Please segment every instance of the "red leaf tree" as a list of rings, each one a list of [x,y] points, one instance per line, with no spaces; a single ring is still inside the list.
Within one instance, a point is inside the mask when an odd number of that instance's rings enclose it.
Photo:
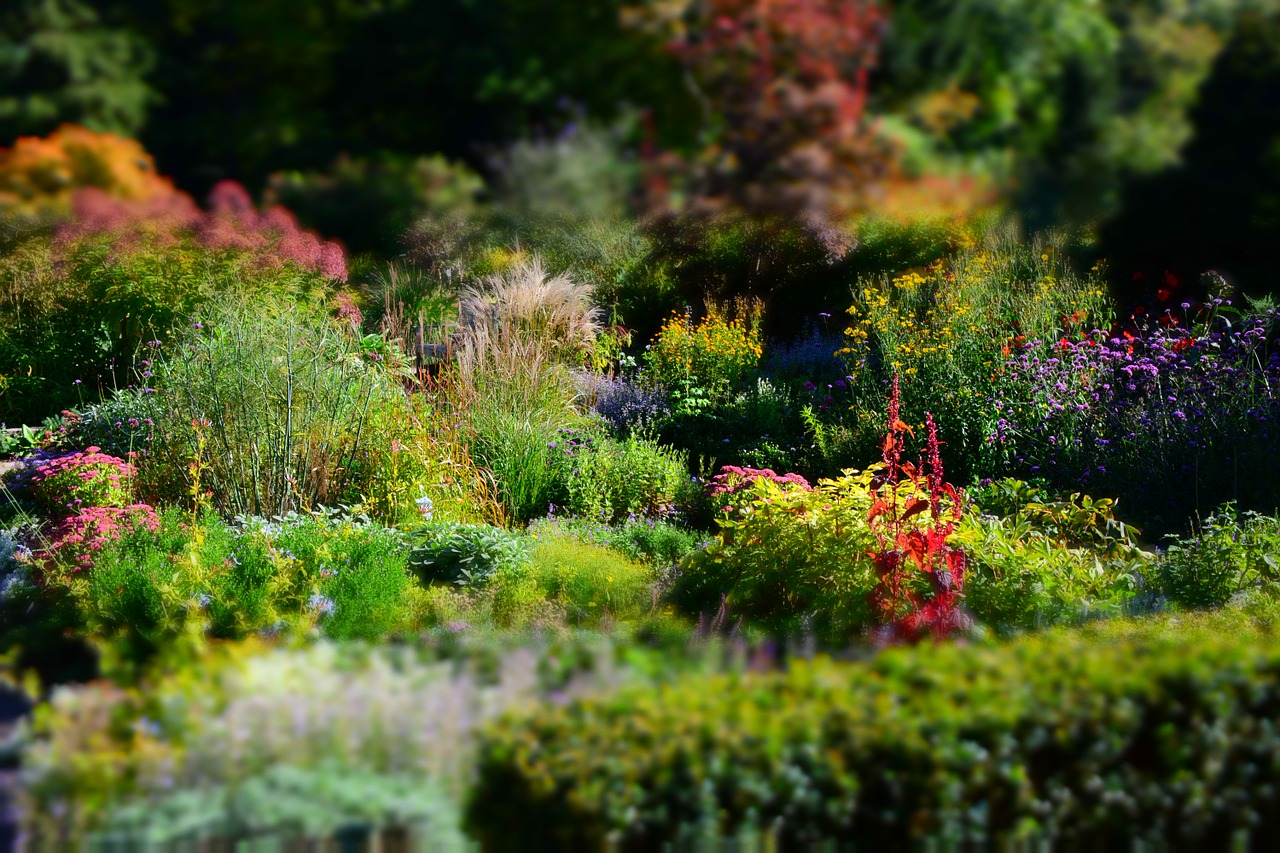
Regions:
[[[851,242],[843,226],[850,215],[865,206],[868,186],[879,176],[888,158],[864,117],[868,71],[875,66],[883,20],[881,9],[867,0],[694,0],[685,11],[681,35],[670,44],[702,102],[706,117],[703,148],[693,159],[667,157],[653,173],[651,188],[667,202],[668,178],[679,182],[684,202],[676,213],[691,216],[732,214],[798,225],[835,255],[847,250]]]

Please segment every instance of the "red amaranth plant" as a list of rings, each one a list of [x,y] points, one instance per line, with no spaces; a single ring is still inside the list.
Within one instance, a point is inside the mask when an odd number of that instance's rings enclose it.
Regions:
[[[967,626],[967,619],[960,608],[967,558],[962,550],[947,543],[962,515],[962,500],[955,487],[945,482],[936,426],[930,414],[926,414],[927,435],[923,458],[916,464],[902,461],[905,435],[914,435],[912,428],[900,419],[900,394],[898,378],[895,373],[889,405],[888,426],[881,452],[885,470],[872,484],[873,504],[867,519],[877,538],[878,550],[868,554],[874,561],[879,582],[870,595],[871,604],[888,630],[888,639],[915,642],[929,635],[945,637]],[[927,511],[930,521],[922,526],[910,520]],[[919,573],[927,578],[927,592],[921,588]],[[950,509],[944,512],[944,497],[950,501]]]

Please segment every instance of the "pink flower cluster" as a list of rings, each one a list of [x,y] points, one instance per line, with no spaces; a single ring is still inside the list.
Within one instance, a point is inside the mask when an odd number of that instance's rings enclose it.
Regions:
[[[749,488],[759,479],[769,480],[783,486],[797,486],[807,491],[812,491],[812,486],[804,477],[796,473],[780,475],[770,469],[758,469],[734,466],[724,466],[708,485],[709,494],[713,496],[732,495]]]
[[[24,474],[19,476],[17,483],[28,488],[35,499],[49,512],[58,516],[74,515],[88,507],[122,507],[128,502],[132,481],[136,474],[135,467],[122,459],[102,452],[98,447],[92,446],[82,451],[58,456],[36,456],[29,460]]]
[[[65,245],[87,236],[106,235],[112,237],[114,250],[126,252],[138,249],[145,237],[161,248],[177,246],[186,237],[208,250],[252,253],[263,267],[277,268],[289,262],[333,280],[346,281],[348,275],[343,251],[338,244],[321,240],[315,233],[301,228],[291,213],[278,205],[259,213],[246,190],[236,182],[224,181],[215,186],[209,197],[209,211],[201,211],[191,198],[179,192],[139,201],[114,198],[99,189],[89,188],[76,192],[72,203],[73,221],[59,228],[58,240]]]
[[[73,563],[72,570],[78,572],[92,568],[95,554],[110,542],[142,528],[155,532],[159,527],[159,518],[151,505],[136,503],[125,507],[106,506],[88,507],[61,521],[50,537],[44,553],[60,563]]]

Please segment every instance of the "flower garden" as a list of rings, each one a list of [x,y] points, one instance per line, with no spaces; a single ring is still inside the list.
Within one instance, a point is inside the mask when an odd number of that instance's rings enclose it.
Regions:
[[[1117,268],[1089,227],[1030,228],[1016,210],[991,200],[923,213],[893,204],[938,187],[890,170],[885,197],[844,207],[827,197],[874,173],[874,140],[838,122],[829,128],[796,92],[841,78],[823,50],[863,56],[878,6],[843,4],[839,46],[800,26],[814,65],[780,52],[778,116],[750,113],[754,89],[733,75],[748,31],[782,42],[800,7],[719,1],[717,27],[673,51],[687,72],[744,124],[687,162],[654,155],[635,194],[674,181],[687,206],[638,215],[635,198],[596,199],[625,158],[591,173],[576,214],[547,202],[608,147],[594,130],[511,146],[482,178],[455,161],[341,161],[331,176],[279,172],[259,198],[235,181],[216,181],[203,202],[173,185],[135,140],[70,125],[0,150],[0,713],[0,808],[23,849],[468,849],[735,849],[1023,847],[1239,849],[1263,845],[1280,812],[1280,314],[1269,296],[1208,270]],[[335,196],[385,180],[431,201],[361,251],[317,230]],[[843,176],[790,174],[806,133],[824,140]],[[853,87],[836,93],[840,117],[863,108]],[[757,30],[733,28],[750,14],[780,16]],[[752,173],[757,144],[777,163]]]

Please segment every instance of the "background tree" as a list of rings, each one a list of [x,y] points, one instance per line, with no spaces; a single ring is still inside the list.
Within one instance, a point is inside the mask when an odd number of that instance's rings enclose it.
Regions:
[[[76,123],[94,130],[133,135],[144,125],[148,107],[156,98],[145,78],[153,57],[147,45],[131,31],[105,25],[92,7],[76,0],[9,0],[0,11],[0,143],[6,144],[20,135],[45,135],[63,123]]]

